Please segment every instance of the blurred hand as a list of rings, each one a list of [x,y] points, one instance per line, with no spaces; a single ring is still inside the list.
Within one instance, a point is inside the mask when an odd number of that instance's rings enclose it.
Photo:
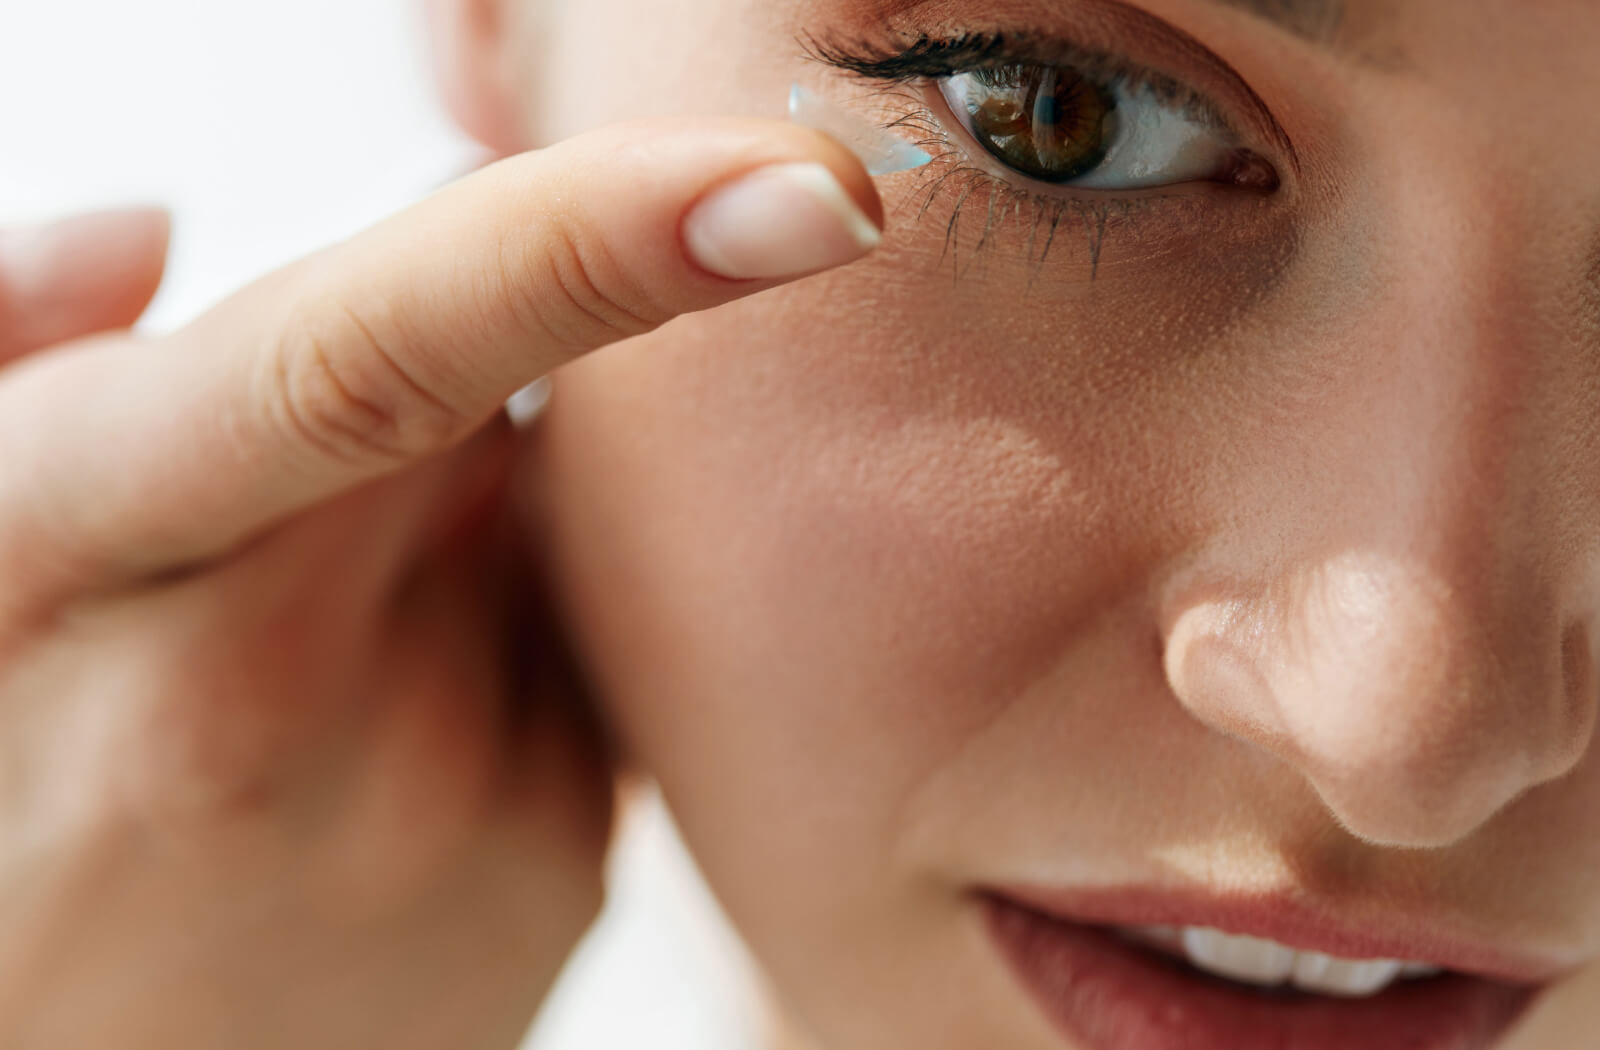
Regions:
[[[585,352],[868,251],[882,221],[876,196],[858,162],[824,137],[782,124],[706,121],[608,130],[486,168],[371,231],[264,279],[173,336],[143,340],[124,332],[154,292],[165,247],[165,221],[148,213],[92,218],[0,245],[0,828],[0,1044],[11,1050],[513,1048],[598,905],[611,810],[610,769],[560,650],[560,636],[502,510],[513,436],[499,408],[510,393]]]
[[[160,284],[171,229],[167,214],[157,209],[137,209],[89,215],[28,232],[0,230],[0,366],[30,351],[89,334],[128,327],[141,316]]]

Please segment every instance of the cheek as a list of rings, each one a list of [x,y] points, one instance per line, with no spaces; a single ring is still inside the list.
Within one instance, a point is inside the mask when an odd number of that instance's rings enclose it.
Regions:
[[[1121,812],[1064,809],[1100,771],[1137,753],[1112,731],[1126,694],[1162,695],[1150,581],[1211,520],[1220,460],[1238,405],[1239,304],[1217,290],[1267,285],[1219,261],[1210,282],[1154,281],[1150,268],[1028,296],[1028,269],[1007,270],[998,252],[986,273],[958,283],[938,267],[938,233],[904,231],[902,243],[861,266],[671,324],[653,336],[595,354],[560,375],[527,483],[539,494],[558,596],[615,730],[662,787],[702,870],[778,986],[828,1012],[856,1002],[923,1002],[930,984],[863,994],[875,981],[936,982],[931,960],[981,957],[965,899],[977,843],[1036,837],[1041,826],[1101,823],[1122,834]],[[1042,745],[1092,709],[1100,712],[1076,754]],[[898,1032],[883,1045],[965,1045],[936,1032],[919,1044]],[[1023,785],[1022,806],[995,803],[1006,784]]]
[[[1133,365],[1086,352],[1111,335],[1024,352],[1001,322],[962,325],[959,309],[927,323],[933,296],[892,289],[880,309],[833,297],[849,285],[820,282],[670,326],[657,336],[599,354],[561,376],[546,427],[539,483],[548,486],[556,562],[585,650],[627,743],[661,781],[699,858],[734,910],[746,890],[751,913],[785,901],[780,922],[821,932],[836,916],[819,887],[882,885],[863,877],[910,834],[903,803],[1055,663],[1088,620],[1129,597],[1187,512],[1172,472],[1182,470],[1136,405],[1158,387]]]

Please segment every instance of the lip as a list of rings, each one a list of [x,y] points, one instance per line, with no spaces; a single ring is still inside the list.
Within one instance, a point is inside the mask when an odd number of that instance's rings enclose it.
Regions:
[[[1138,887],[1110,889],[1059,889],[1016,885],[991,888],[987,893],[1063,923],[1086,925],[1210,927],[1228,933],[1272,940],[1286,946],[1351,959],[1392,959],[1423,963],[1505,984],[1532,986],[1544,985],[1571,972],[1575,967],[1529,953],[1453,935],[1426,918],[1372,908],[1361,909],[1278,894],[1219,894]],[[1345,910],[1352,918],[1332,917]]]
[[[1002,896],[984,895],[981,899],[990,936],[1020,982],[1070,1045],[1081,1050],[1253,1050],[1260,1047],[1292,1047],[1302,1050],[1491,1050],[1539,996],[1539,986],[1504,983],[1459,972],[1399,983],[1365,999],[1324,996],[1292,990],[1256,990],[1196,971],[1186,963],[1128,942],[1102,927],[1053,917]],[[1143,925],[1148,910],[1133,919]]]

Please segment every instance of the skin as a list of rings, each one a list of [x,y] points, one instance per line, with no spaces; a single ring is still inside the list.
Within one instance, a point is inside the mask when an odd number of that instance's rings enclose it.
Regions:
[[[796,1026],[820,1048],[1060,1046],[982,938],[970,888],[1012,881],[1308,892],[1356,919],[1396,913],[1555,960],[1570,972],[1515,1045],[1555,1049],[1600,1019],[1583,992],[1600,949],[1600,760],[1596,760],[1596,646],[1600,620],[1600,267],[1600,136],[1588,114],[1600,96],[1600,10],[1579,1],[1545,3],[1351,0],[1338,55],[1230,8],[1192,0],[1142,0],[1140,6],[1218,52],[1260,96],[1294,144],[1298,165],[1258,135],[1248,141],[1284,175],[1272,200],[1221,199],[1192,185],[1113,232],[1095,268],[1082,227],[1068,223],[1045,266],[1027,258],[1030,212],[998,222],[977,250],[989,189],[974,190],[945,255],[953,193],[929,195],[927,172],[880,180],[891,227],[883,249],[858,265],[692,318],[564,369],[519,480],[532,532],[606,718],[631,756],[658,780],[710,882],[761,962]],[[795,78],[880,116],[903,112],[800,57],[797,33],[860,35],[887,11],[918,29],[1005,23],[1070,33],[1074,5],[1005,0],[886,6],[846,0],[589,0],[547,11],[535,37],[526,3],[445,3],[461,32],[445,62],[447,94],[466,125],[506,152],[560,138],[617,114],[772,113]]]
[[[23,236],[0,230],[0,674],[0,1042],[9,1050],[351,1050],[499,1050],[515,1046],[598,904],[611,809],[611,763],[505,499],[516,447],[501,407],[514,391],[578,355],[785,280],[726,280],[699,264],[687,234],[725,187],[776,164],[834,180],[869,222],[882,221],[866,171],[835,142],[777,121],[704,120],[619,127],[484,169],[368,232],[262,279],[177,333],[146,339],[128,333],[160,277],[167,231],[162,215],[93,216]],[[866,246],[821,222],[753,255],[767,275],[819,268],[819,241],[859,258]],[[650,172],[615,172],[613,158],[631,149],[648,151]],[[801,201],[789,218],[828,214]]]
[[[1007,880],[1300,891],[1357,920],[1400,914],[1546,955],[1570,971],[1506,1050],[1566,1049],[1593,1030],[1600,950],[1594,702],[1596,298],[1592,47],[1600,16],[1580,4],[1352,3],[1343,37],[1354,66],[1195,0],[1144,1],[1232,62],[1289,133],[1299,158],[1271,201],[1175,189],[1115,226],[1096,262],[1073,221],[1047,263],[1027,257],[1027,208],[978,236],[984,186],[944,255],[950,196],[916,219],[929,173],[883,182],[890,240],[864,265],[785,289],[717,280],[684,259],[683,215],[714,186],[764,163],[821,162],[872,217],[879,203],[858,165],[817,135],[767,122],[662,121],[673,109],[767,112],[795,75],[838,91],[794,50],[800,29],[849,29],[861,5],[720,2],[650,6],[611,0],[545,12],[510,0],[440,0],[445,95],[468,129],[509,154],[621,113],[652,119],[498,165],[361,237],[263,280],[171,338],[126,335],[159,275],[165,228],[146,217],[53,232],[28,255],[0,238],[0,819],[0,1030],[8,1047],[510,1047],[598,903],[610,770],[583,693],[628,755],[660,780],[700,861],[807,1039],[827,1048],[1060,1046],[980,938],[968,888]],[[760,291],[560,369],[553,408],[521,448],[494,415],[506,393],[590,350]],[[1079,5],[998,3],[992,14],[1048,28]],[[1071,27],[1160,51],[1125,21]],[[595,77],[595,40],[626,77]],[[917,17],[973,18],[954,0]]]

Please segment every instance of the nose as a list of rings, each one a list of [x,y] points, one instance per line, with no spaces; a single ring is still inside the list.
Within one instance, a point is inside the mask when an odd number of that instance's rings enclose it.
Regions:
[[[1575,346],[1551,320],[1551,297],[1505,278],[1516,252],[1475,226],[1468,240],[1436,205],[1417,200],[1401,209],[1422,231],[1391,230],[1381,267],[1384,279],[1359,318],[1307,351],[1319,360],[1293,392],[1295,411],[1253,433],[1215,504],[1221,525],[1195,547],[1162,597],[1163,657],[1171,691],[1198,720],[1292,765],[1347,831],[1373,844],[1443,847],[1469,836],[1520,795],[1569,773],[1587,753],[1596,724],[1596,597],[1600,592],[1595,424],[1600,414],[1593,350]]]
[[[1567,623],[1534,593],[1545,589],[1523,580],[1513,584],[1522,597],[1499,584],[1461,579],[1473,570],[1372,548],[1308,560],[1255,594],[1193,602],[1176,619],[1166,643],[1167,675],[1177,696],[1202,723],[1271,752],[1300,772],[1347,831],[1371,843],[1413,847],[1440,847],[1462,840],[1531,787],[1565,776],[1584,757],[1595,726],[1592,628],[1585,622]]]

